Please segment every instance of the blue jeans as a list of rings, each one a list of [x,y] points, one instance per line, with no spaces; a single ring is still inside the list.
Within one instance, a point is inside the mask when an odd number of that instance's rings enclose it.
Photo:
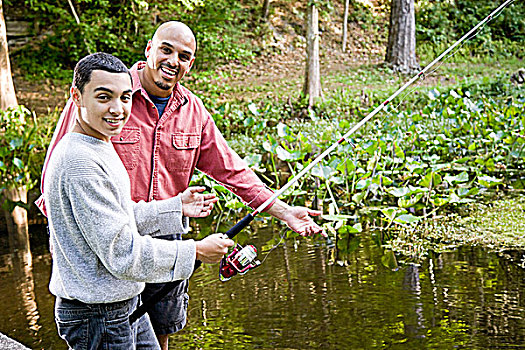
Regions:
[[[129,315],[136,309],[138,302],[138,296],[125,301],[103,304],[86,304],[76,300],[69,300],[57,296],[55,306],[55,315],[59,336],[66,341],[70,349],[81,350],[93,350],[97,349],[112,350],[147,349],[160,349],[159,345],[147,314],[138,319],[133,325],[129,325]]]

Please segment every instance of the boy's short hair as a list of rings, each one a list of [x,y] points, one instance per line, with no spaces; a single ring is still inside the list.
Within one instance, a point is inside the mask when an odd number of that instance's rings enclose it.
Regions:
[[[102,52],[98,52],[84,57],[77,63],[74,70],[73,85],[82,93],[86,84],[90,82],[92,71],[97,70],[101,70],[113,73],[128,73],[132,81],[131,75],[125,64],[119,59],[113,55]]]

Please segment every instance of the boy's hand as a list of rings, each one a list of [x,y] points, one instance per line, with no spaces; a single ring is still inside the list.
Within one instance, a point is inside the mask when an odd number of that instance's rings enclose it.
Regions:
[[[201,240],[196,242],[196,259],[201,261],[204,263],[216,263],[220,261],[224,255],[228,252],[228,248],[234,245],[234,241],[230,239],[224,234],[213,234]]]

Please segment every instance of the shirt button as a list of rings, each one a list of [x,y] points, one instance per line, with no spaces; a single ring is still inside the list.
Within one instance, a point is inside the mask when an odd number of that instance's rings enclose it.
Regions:
[[[123,141],[125,139],[122,137],[120,137],[120,141]]]

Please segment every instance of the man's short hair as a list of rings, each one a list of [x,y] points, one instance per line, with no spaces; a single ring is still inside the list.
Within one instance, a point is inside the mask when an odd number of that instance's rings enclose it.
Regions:
[[[97,70],[101,70],[113,73],[128,73],[128,74],[132,80],[131,75],[125,64],[119,59],[113,55],[102,52],[98,52],[84,57],[77,63],[74,70],[73,85],[82,93],[86,84],[90,82],[92,71]]]

